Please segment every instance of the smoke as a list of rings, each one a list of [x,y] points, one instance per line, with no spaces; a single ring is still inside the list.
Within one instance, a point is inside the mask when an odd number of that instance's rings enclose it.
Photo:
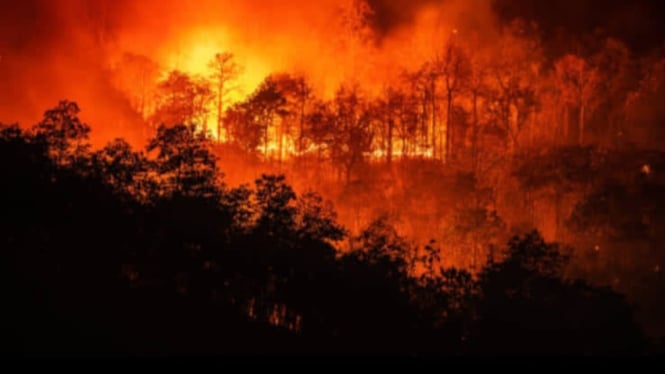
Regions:
[[[5,123],[17,122],[27,126],[37,122],[44,110],[55,105],[61,99],[77,100],[83,108],[82,119],[95,124],[95,138],[103,142],[121,135],[131,139],[135,138],[137,117],[122,94],[111,85],[105,63],[107,56],[103,47],[103,39],[114,26],[109,21],[113,19],[104,15],[104,8],[112,2],[104,0],[96,2],[80,0],[63,1],[29,0],[18,2],[0,0],[0,110],[0,120]]]

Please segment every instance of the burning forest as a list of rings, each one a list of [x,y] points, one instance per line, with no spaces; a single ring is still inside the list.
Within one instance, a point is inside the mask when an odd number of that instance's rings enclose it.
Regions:
[[[3,175],[2,262],[7,307],[2,311],[3,353],[265,354],[385,354],[406,355],[513,354],[662,354],[665,335],[665,273],[665,23],[657,1],[389,0],[154,0],[30,0],[19,3],[0,0],[0,171]]]

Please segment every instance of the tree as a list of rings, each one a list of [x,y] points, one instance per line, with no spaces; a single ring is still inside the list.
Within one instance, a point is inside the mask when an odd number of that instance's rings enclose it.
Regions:
[[[201,79],[194,78],[182,72],[176,70],[171,72],[166,79],[158,83],[157,89],[158,95],[158,103],[156,111],[152,116],[151,122],[156,126],[163,125],[172,126],[178,124],[195,124],[200,126],[205,134],[207,131],[208,106],[212,99],[212,94],[208,82]]]
[[[397,90],[392,92],[389,99],[392,108],[396,111],[396,115],[398,119],[397,133],[401,141],[401,154],[402,158],[409,157],[414,153],[418,153],[419,150],[417,137],[418,133],[418,127],[421,121],[421,115],[418,109],[418,99],[408,92],[401,90]]]
[[[488,72],[487,63],[479,52],[471,52],[469,56],[469,62],[468,75],[465,83],[464,89],[471,97],[471,110],[472,114],[471,127],[471,149],[472,167],[474,174],[478,174],[479,170],[480,157],[479,156],[480,150],[479,146],[482,128],[481,118],[483,98],[487,96],[487,86]]]
[[[265,132],[260,123],[257,121],[249,102],[244,102],[235,104],[226,111],[225,119],[228,130],[233,143],[237,144],[240,148],[249,153],[253,153],[257,151],[262,142]]]
[[[122,139],[115,139],[100,150],[93,154],[94,163],[98,169],[100,176],[113,188],[116,193],[126,193],[142,201],[150,197],[152,188],[152,180],[148,177],[149,166],[149,162],[143,153],[134,151],[129,143]]]
[[[308,240],[320,240],[339,241],[343,239],[345,235],[345,231],[337,222],[337,215],[330,201],[324,201],[320,195],[314,192],[310,191],[297,198],[297,214],[295,219],[298,235],[300,238]]]
[[[312,89],[304,76],[284,74],[276,74],[273,78],[278,90],[285,100],[284,113],[278,133],[278,149],[280,163],[284,153],[284,145],[285,141],[294,140],[293,132],[294,126],[298,127],[297,141],[293,142],[295,146],[295,151],[300,154],[306,149],[305,143],[306,137],[306,124],[309,107],[313,98]]]
[[[437,144],[441,141],[438,130],[439,123],[438,116],[439,111],[438,102],[439,95],[438,92],[438,87],[440,76],[440,71],[430,62],[426,62],[420,69],[413,78],[416,79],[417,85],[421,91],[423,111],[423,127],[424,143],[427,147],[431,147],[432,153],[432,158],[437,159],[439,150]]]
[[[586,119],[591,111],[595,109],[596,99],[599,94],[600,77],[598,70],[588,65],[585,60],[577,56],[569,54],[563,57],[555,63],[556,74],[565,104],[574,105],[579,109],[579,145],[584,145],[584,136]],[[568,131],[563,131],[566,136]]]
[[[342,85],[336,94],[333,104],[333,108],[327,129],[330,135],[327,139],[332,142],[328,146],[331,151],[332,160],[343,167],[347,183],[351,181],[352,170],[365,160],[365,155],[371,148],[373,137],[371,130],[371,114],[367,104],[362,97],[357,86]]]
[[[409,244],[388,221],[386,217],[382,216],[375,220],[353,240],[355,244],[354,248],[359,250],[358,255],[366,261],[373,263],[379,263],[387,259],[399,265],[400,271],[407,272],[409,266],[414,264],[410,259],[414,258],[415,253],[414,249]]]
[[[616,39],[607,38],[600,51],[591,58],[591,65],[596,68],[600,76],[598,86],[598,90],[603,93],[601,102],[597,104],[597,114],[602,116],[599,122],[603,125],[609,126],[608,131],[604,131],[605,135],[610,137],[609,141],[618,144],[622,143],[626,130],[622,128],[625,121],[625,109],[629,94],[639,83],[639,78],[631,57],[631,53],[625,44]]]
[[[457,43],[455,34],[448,39],[443,52],[437,59],[437,65],[445,85],[447,105],[446,113],[445,152],[442,145],[440,153],[445,163],[448,162],[453,155],[453,145],[455,136],[455,132],[453,122],[453,108],[455,96],[461,91],[466,84],[470,74],[469,61],[463,49]]]
[[[471,329],[471,337],[474,351],[507,354],[557,354],[579,352],[590,354],[604,354],[622,352],[638,352],[642,349],[643,337],[634,321],[632,308],[622,296],[606,288],[594,287],[581,280],[569,280],[564,277],[564,271],[569,261],[569,255],[559,245],[545,242],[538,232],[534,232],[521,237],[516,237],[511,240],[503,258],[492,262],[484,269],[479,278],[480,291],[477,298],[475,312],[477,316]]]
[[[283,237],[294,231],[297,211],[295,205],[296,195],[292,188],[285,183],[285,177],[282,175],[262,175],[262,178],[256,180],[256,197],[259,214],[257,225],[258,232],[270,236]]]
[[[235,60],[235,56],[229,52],[222,52],[215,55],[212,61],[210,61],[208,66],[212,72],[211,76],[215,89],[217,116],[217,137],[218,141],[222,141],[222,128],[226,133],[226,141],[230,140],[231,131],[228,127],[224,125],[224,120],[225,106],[229,96],[236,88],[233,84],[238,78],[242,71],[242,69]]]
[[[596,149],[589,147],[559,147],[545,150],[538,154],[532,155],[517,162],[513,170],[513,175],[517,178],[523,189],[529,193],[543,193],[548,197],[552,199],[555,211],[554,218],[555,222],[556,236],[559,240],[564,239],[561,231],[565,217],[564,208],[564,200],[567,195],[577,191],[584,191],[598,175],[597,162],[603,157]]]
[[[145,56],[131,53],[125,53],[115,71],[115,80],[120,90],[124,92],[128,97],[133,108],[140,114],[142,119],[147,119],[148,114],[153,110],[151,100],[155,93],[156,88],[156,84],[159,80],[160,68],[157,63]]]
[[[372,132],[378,135],[380,143],[378,146],[388,165],[392,165],[394,147],[393,142],[396,120],[394,110],[394,104],[396,103],[391,102],[391,90],[389,89],[383,95],[387,97],[377,99],[370,104],[370,111],[372,114],[372,124],[375,128]]]
[[[287,109],[285,96],[280,92],[276,79],[272,76],[268,76],[250,97],[245,104],[245,107],[250,121],[249,126],[257,128],[261,130],[262,134],[261,140],[263,144],[263,151],[265,159],[269,159],[269,147],[272,139],[271,132],[277,119],[283,120],[289,113]]]
[[[536,40],[529,35],[535,32],[529,29],[523,22],[516,21],[507,28],[502,34],[499,45],[495,52],[490,72],[493,81],[489,91],[490,109],[493,113],[497,127],[506,134],[510,152],[513,155],[519,145],[521,135],[538,104],[535,88],[535,82],[538,78],[542,62],[542,52]]]
[[[220,175],[217,168],[216,158],[210,151],[208,142],[203,134],[197,133],[193,126],[181,125],[177,125],[170,127],[160,126],[155,137],[150,141],[147,148],[148,152],[157,151],[154,166],[154,170],[158,173],[164,192],[167,196],[177,194],[188,197],[218,198],[219,192],[219,181]]]
[[[630,93],[626,104],[626,121],[630,128],[630,133],[632,136],[630,140],[654,149],[657,149],[663,145],[659,140],[665,136],[665,129],[661,125],[665,120],[665,109],[660,103],[665,95],[665,59],[659,57],[657,58],[647,58],[642,61],[642,71],[639,83]]]
[[[63,100],[56,107],[45,112],[43,120],[34,126],[32,132],[37,141],[42,142],[47,145],[51,156],[58,165],[70,164],[75,162],[86,154],[90,146],[89,141],[90,126],[81,121],[78,116],[80,112],[78,104],[74,102]]]

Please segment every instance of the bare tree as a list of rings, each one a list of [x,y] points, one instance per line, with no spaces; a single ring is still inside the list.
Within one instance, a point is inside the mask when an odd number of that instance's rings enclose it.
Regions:
[[[575,105],[579,111],[579,144],[584,145],[584,139],[586,115],[593,109],[598,92],[600,80],[598,70],[591,66],[583,59],[577,56],[569,54],[557,61],[555,65],[557,79],[565,105]]]
[[[217,137],[218,141],[222,141],[222,129],[225,129],[226,140],[229,140],[230,133],[228,126],[224,126],[224,116],[225,106],[229,95],[238,88],[234,84],[243,70],[235,60],[235,56],[229,52],[217,53],[209,64],[209,68],[213,71],[211,77],[213,82],[216,96],[217,122]]]
[[[307,112],[313,98],[312,89],[306,79],[302,76],[296,76],[288,74],[277,74],[272,77],[277,89],[285,100],[285,111],[278,133],[279,157],[281,162],[284,152],[284,142],[290,140],[295,146],[295,152],[300,153],[304,152],[305,131]],[[297,140],[293,135],[295,125],[299,126]]]
[[[447,112],[445,132],[445,151],[442,138],[440,149],[440,154],[445,163],[452,157],[453,150],[452,147],[455,135],[453,121],[453,108],[455,96],[460,92],[469,76],[469,64],[468,59],[464,51],[458,44],[456,40],[456,36],[452,35],[446,44],[443,53],[437,57],[437,66],[445,85],[447,105],[446,114]]]
[[[264,81],[251,96],[247,102],[250,114],[250,118],[263,132],[264,157],[269,158],[270,132],[274,125],[276,119],[280,118],[283,120],[289,114],[285,97],[280,91],[276,80],[274,76],[269,76]]]
[[[176,124],[201,125],[205,130],[208,113],[208,106],[212,99],[212,94],[208,82],[202,79],[197,79],[179,71],[172,71],[167,78],[159,83],[157,87],[157,99],[158,105],[156,110],[151,119],[152,123],[157,126],[162,125],[167,125],[171,126]]]
[[[122,58],[114,70],[114,82],[118,88],[127,95],[133,108],[145,119],[151,110],[150,99],[153,95],[160,75],[160,68],[157,63],[145,56],[136,54],[126,53]]]
[[[518,147],[520,137],[537,106],[536,82],[539,77],[542,61],[542,52],[537,41],[532,36],[534,32],[528,30],[527,26],[521,22],[514,22],[503,34],[493,57],[493,63],[490,67],[490,73],[492,78],[492,84],[489,90],[490,108],[494,112],[495,122],[499,129],[505,133],[508,141],[510,153],[514,153]]]

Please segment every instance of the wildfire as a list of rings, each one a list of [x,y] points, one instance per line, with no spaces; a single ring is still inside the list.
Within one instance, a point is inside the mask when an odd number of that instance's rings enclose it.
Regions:
[[[162,79],[166,78],[170,71],[180,71],[194,77],[210,79],[215,73],[210,65],[216,55],[224,51],[235,51],[235,44],[224,29],[216,27],[209,28],[198,28],[183,36],[175,43],[166,47],[164,52],[164,69],[162,73]],[[225,108],[245,99],[249,93],[253,92],[272,70],[270,63],[258,56],[240,49],[240,53],[234,53],[234,57],[237,61],[238,65],[243,67],[233,79],[232,86],[228,88],[228,92],[225,96]],[[216,123],[219,115],[224,116],[224,112],[220,114],[214,100],[206,105],[207,116],[200,125],[201,130],[206,127],[210,136],[221,142],[227,141],[228,135],[223,131],[219,133],[216,126],[206,126]]]

